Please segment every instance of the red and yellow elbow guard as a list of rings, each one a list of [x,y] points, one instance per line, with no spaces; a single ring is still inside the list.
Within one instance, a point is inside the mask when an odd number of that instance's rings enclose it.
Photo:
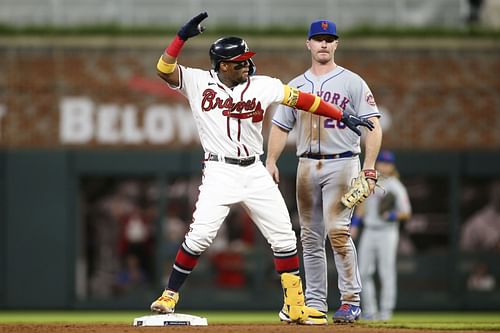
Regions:
[[[295,88],[284,84],[284,98],[281,104],[282,104],[299,109],[305,111],[324,116],[338,120],[341,120],[343,113],[340,109],[331,104],[325,102],[318,96],[300,91]]]

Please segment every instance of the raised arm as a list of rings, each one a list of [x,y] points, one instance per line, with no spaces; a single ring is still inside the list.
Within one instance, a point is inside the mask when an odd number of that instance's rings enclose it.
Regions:
[[[209,15],[205,12],[203,12],[193,18],[180,28],[175,38],[165,50],[157,64],[157,72],[160,77],[172,86],[179,86],[179,75],[177,65],[177,59],[184,44],[188,39],[197,35],[204,31],[205,28],[199,24]]]
[[[282,104],[304,111],[309,112],[342,121],[343,123],[358,135],[360,136],[361,132],[357,126],[362,126],[367,128],[371,131],[374,127],[373,123],[369,120],[355,116],[343,111],[338,107],[324,101],[318,96],[304,92],[284,84],[284,97],[281,103]]]

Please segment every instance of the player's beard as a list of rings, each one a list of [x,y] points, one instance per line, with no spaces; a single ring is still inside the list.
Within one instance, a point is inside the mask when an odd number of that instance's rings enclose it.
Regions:
[[[244,73],[242,73],[237,79],[236,77],[235,83],[237,83],[236,85],[242,84],[247,82],[248,78],[248,72]]]
[[[241,82],[239,83],[243,83],[247,82],[249,75],[247,71],[246,73],[242,73],[241,78]]]
[[[222,77],[219,74],[219,78],[221,81],[223,83],[230,88],[232,88],[236,86],[247,82],[248,78],[248,73],[241,73],[240,75],[236,76],[234,75]]]

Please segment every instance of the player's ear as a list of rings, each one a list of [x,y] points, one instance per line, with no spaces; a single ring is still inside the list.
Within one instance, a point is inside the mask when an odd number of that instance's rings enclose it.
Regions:
[[[310,49],[310,41],[308,40],[306,40],[306,46],[309,51]]]
[[[220,62],[219,65],[219,72],[227,72],[228,70],[228,64],[224,62]]]

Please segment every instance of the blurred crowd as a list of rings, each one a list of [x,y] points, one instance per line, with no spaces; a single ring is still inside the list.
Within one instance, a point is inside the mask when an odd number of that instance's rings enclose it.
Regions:
[[[198,191],[199,177],[177,177],[162,186],[156,178],[125,177],[84,177],[80,184],[83,239],[81,252],[85,269],[83,297],[107,298],[147,289],[158,283],[157,277],[165,277],[160,267],[170,267],[180,243],[188,230]],[[409,257],[419,254],[440,254],[449,252],[450,234],[447,185],[445,179],[412,177],[404,179],[415,212],[412,218],[400,227],[398,255]],[[213,284],[221,288],[242,288],[249,284],[250,258],[262,241],[251,220],[243,207],[235,205],[206,256]],[[472,179],[465,181],[461,200],[463,209],[459,243],[461,251],[466,254],[487,253],[498,256],[500,252],[500,179],[488,179],[480,181]],[[464,266],[467,287],[472,290],[491,290],[496,288],[496,278],[498,274],[488,261],[473,260]],[[295,230],[299,236],[298,220],[294,197],[286,194],[295,192],[295,179],[291,177],[282,180],[280,186],[285,196]]]

